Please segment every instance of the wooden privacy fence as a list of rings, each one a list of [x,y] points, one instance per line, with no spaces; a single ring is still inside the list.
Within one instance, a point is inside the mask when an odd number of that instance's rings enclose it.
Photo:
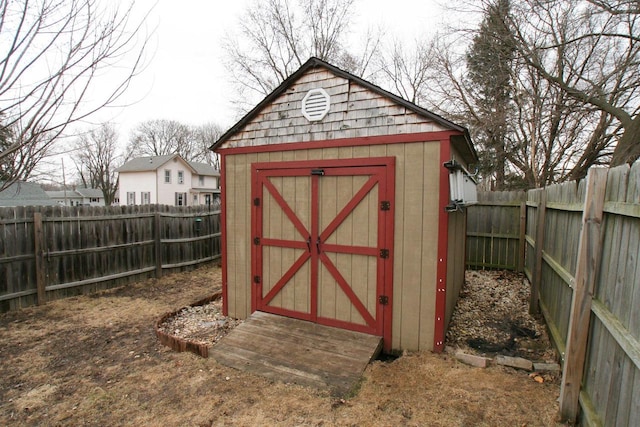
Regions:
[[[150,277],[160,277],[164,270],[181,269],[220,258],[220,211],[207,211],[205,207],[175,207],[156,205],[103,207],[63,207],[59,206],[0,208],[0,312],[6,311],[82,293],[92,292]]]
[[[612,169],[591,169],[588,179],[529,191],[525,200],[520,193],[479,194],[480,205],[468,208],[467,265],[473,268],[510,268],[518,270],[521,265],[531,284],[531,312],[542,312],[563,362],[563,375],[560,404],[562,418],[574,421],[580,412],[580,424],[591,426],[610,425],[631,426],[640,424],[640,299],[640,161],[632,166],[623,166]],[[509,257],[514,251],[525,258],[515,262]],[[516,230],[517,217],[521,228]]]
[[[526,273],[532,284],[532,294],[539,293],[539,306],[552,333],[553,339],[563,358],[563,377],[560,406],[563,417],[570,420],[576,417],[579,405],[582,410],[581,422],[585,425],[640,425],[640,347],[640,226],[640,161],[632,166],[622,166],[610,170],[596,169],[590,171],[588,178],[579,182],[551,186],[544,190],[529,190],[528,199]],[[538,308],[534,297],[532,309]]]
[[[526,205],[527,194],[523,191],[513,191],[509,192],[478,192],[478,204],[468,207],[466,239],[466,265],[468,269],[504,269],[522,271],[523,267],[525,245]]]

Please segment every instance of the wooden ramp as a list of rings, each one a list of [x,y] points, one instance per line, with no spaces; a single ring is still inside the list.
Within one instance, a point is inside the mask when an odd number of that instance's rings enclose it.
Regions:
[[[229,333],[209,350],[209,355],[221,364],[276,380],[330,390],[335,396],[343,396],[353,389],[360,379],[368,363],[378,355],[382,346],[382,338],[375,336],[316,324],[309,322],[261,312],[254,312],[248,319]]]

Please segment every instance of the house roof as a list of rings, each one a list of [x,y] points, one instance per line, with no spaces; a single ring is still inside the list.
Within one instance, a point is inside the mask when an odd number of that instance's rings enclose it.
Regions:
[[[164,164],[170,160],[175,157],[179,157],[176,153],[171,155],[153,156],[144,156],[135,158],[130,160],[125,163],[120,167],[115,170],[118,172],[129,172],[152,171],[156,170]]]
[[[155,171],[170,160],[175,158],[179,159],[185,163],[191,168],[192,172],[201,175],[219,176],[221,174],[210,165],[206,163],[196,162],[190,162],[185,160],[177,154],[171,154],[173,155],[153,156],[144,156],[131,159],[116,170],[118,172],[134,172]],[[98,196],[90,196],[94,198]]]
[[[62,199],[66,197],[67,198],[71,199],[82,198],[82,196],[75,191],[73,190],[67,190],[66,192],[63,190],[60,191],[56,190],[54,191],[45,191],[45,192],[50,198],[55,199]]]
[[[76,192],[86,198],[103,198],[104,194],[102,190],[100,189],[90,188],[86,188],[82,187],[80,188],[76,188]]]
[[[10,207],[17,206],[41,206],[56,205],[55,201],[50,198],[42,188],[38,184],[26,182],[16,182],[0,192],[0,206]]]
[[[50,197],[56,199],[60,199],[67,198],[71,199],[84,198],[103,198],[104,196],[102,190],[98,189],[90,188],[83,188],[77,188],[74,190],[46,191],[46,194]]]
[[[312,57],[295,72],[286,79],[272,92],[268,95],[239,121],[223,134],[209,149],[215,150],[252,120],[261,110],[272,102],[305,73],[312,68],[321,67],[326,69],[338,76],[354,82],[380,95],[385,97],[427,119],[432,120],[444,127],[463,133],[463,141],[457,141],[463,143],[465,149],[469,150],[469,154],[477,160],[477,154],[473,145],[467,128],[463,127],[421,107],[375,85],[361,78],[317,58]]]
[[[220,174],[221,173],[212,166],[206,163],[198,162],[188,162],[190,166],[194,169],[197,174],[202,175],[219,176]]]

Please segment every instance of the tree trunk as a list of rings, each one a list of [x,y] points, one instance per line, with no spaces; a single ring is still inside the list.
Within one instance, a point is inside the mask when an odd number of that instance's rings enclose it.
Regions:
[[[618,166],[626,163],[631,164],[635,162],[640,156],[640,115],[637,115],[631,122],[630,126],[626,128],[613,153],[611,163],[611,167]]]

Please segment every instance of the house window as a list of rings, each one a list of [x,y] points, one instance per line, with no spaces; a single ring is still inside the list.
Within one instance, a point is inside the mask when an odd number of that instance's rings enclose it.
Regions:
[[[205,182],[205,177],[202,175],[200,175],[198,181],[200,187],[204,186]]]
[[[205,197],[205,205],[210,206],[211,204],[211,196],[210,194],[206,194]]]
[[[186,206],[187,197],[187,193],[176,192],[175,195],[175,205],[178,206]]]
[[[164,183],[170,184],[171,182],[171,170],[164,170]]]
[[[146,205],[150,204],[150,192],[141,192],[141,203],[142,205]]]
[[[90,198],[90,202],[92,203],[96,203],[98,202],[98,198]]]
[[[198,205],[198,196],[199,195],[195,194],[193,196],[193,205]]]
[[[135,192],[127,192],[127,205],[135,205]]]
[[[178,179],[178,184],[183,184],[184,182],[184,171],[178,171],[178,176],[177,181]]]

